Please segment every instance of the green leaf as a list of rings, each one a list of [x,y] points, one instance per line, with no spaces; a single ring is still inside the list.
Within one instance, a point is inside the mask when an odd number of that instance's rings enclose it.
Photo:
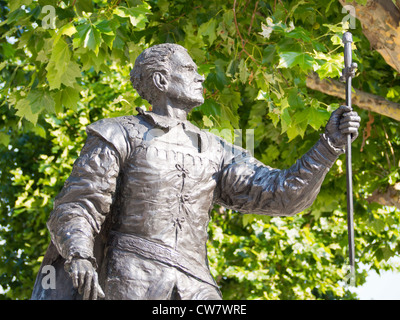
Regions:
[[[241,59],[239,66],[239,78],[242,83],[246,83],[247,80],[250,74],[247,68],[246,63],[244,59]]]
[[[2,50],[3,54],[5,60],[13,57],[15,53],[15,49],[12,47],[14,46],[9,43],[6,42],[2,43],[1,42],[0,46]]]
[[[296,111],[296,113],[294,115],[294,120],[293,122],[298,125],[303,125],[306,127],[308,123],[310,115],[310,108],[305,108],[307,109]]]
[[[10,141],[10,136],[3,132],[0,132],[0,144],[1,144],[7,147],[9,145]]]
[[[266,47],[263,51],[263,55],[262,62],[263,64],[267,63],[271,63],[275,57],[276,55],[276,49],[275,45],[272,44],[267,46]]]
[[[41,112],[45,110],[50,113],[55,113],[55,102],[53,98],[47,91],[43,90],[34,90],[29,92],[26,98],[20,99],[15,106],[17,110],[16,115],[22,118],[26,119],[34,124],[37,122],[38,116]]]
[[[79,66],[75,61],[69,61],[63,68],[57,69],[57,65],[53,62],[49,63],[46,69],[48,73],[47,75],[47,79],[49,82],[50,89],[59,89],[62,84],[69,86],[73,86],[76,82],[76,78],[81,77],[81,74]]]
[[[169,7],[169,3],[170,4],[168,0],[158,0],[157,3],[158,7],[159,7],[162,14],[166,14],[164,13],[168,12]]]
[[[76,33],[77,33],[77,29],[76,28],[72,22],[71,22],[62,26],[58,32],[57,33],[53,38],[54,44],[58,44],[58,43],[62,37],[62,35],[65,35],[70,37]]]
[[[115,38],[115,29],[118,27],[117,23],[113,20],[109,21],[107,20],[102,20],[95,23],[96,30],[97,29],[101,34],[101,36],[103,40],[107,45],[110,49],[112,49],[114,40]]]
[[[342,43],[342,39],[337,35],[336,34],[331,37],[331,41],[333,45],[340,45]]]
[[[186,24],[183,28],[184,31],[186,35],[185,37],[184,46],[186,48],[189,50],[193,47],[195,47],[199,45],[200,42],[203,46],[204,45],[201,37],[197,35],[196,34],[194,26],[190,23],[191,24]]]
[[[136,43],[132,42],[128,42],[127,44],[129,52],[129,55],[130,61],[134,62],[138,56],[139,56],[142,51],[142,50]]]
[[[205,115],[204,115],[202,119],[205,126],[208,127],[213,127],[214,125],[214,124],[210,119],[210,118]]]
[[[68,19],[68,20],[73,19],[76,17],[76,13],[75,12],[73,7],[72,9],[72,6],[67,8],[63,8],[59,7],[56,5],[56,15],[57,19],[61,20]]]
[[[82,12],[86,12],[87,13],[92,12],[94,11],[93,2],[92,0],[79,0],[75,2],[75,7],[79,15],[82,15]]]
[[[61,81],[64,85],[72,87],[76,84],[76,78],[80,78],[82,76],[81,73],[79,65],[76,62],[71,60],[68,64],[67,69],[62,78]]]
[[[44,90],[33,90],[27,95],[27,99],[29,102],[33,113],[39,113],[45,110],[49,113],[54,113],[55,111],[55,104],[54,100],[48,91]]]
[[[267,148],[265,153],[268,154],[268,158],[272,161],[278,158],[280,154],[280,152],[277,146],[272,144]]]
[[[147,21],[148,23],[147,15],[152,13],[146,5],[141,5],[136,7],[130,8],[122,7],[118,7],[114,9],[114,14],[124,18],[129,18],[131,25],[135,28],[139,30],[143,30],[146,26]]]
[[[88,48],[90,50],[94,51],[96,55],[98,55],[99,49],[102,42],[101,33],[97,27],[95,25],[91,24],[81,24],[83,25],[78,25],[76,28],[78,33],[79,39],[80,40],[74,40],[78,43],[74,46],[76,47],[83,46],[84,48]]]
[[[289,90],[288,95],[288,103],[290,107],[297,109],[302,109],[304,106],[304,97],[302,97],[297,88],[293,88]]]
[[[95,52],[96,55],[98,55],[99,49],[100,46],[102,41],[100,32],[99,31],[96,27],[92,26],[91,26],[85,36],[85,38],[83,44],[85,48],[87,48],[86,47]]]
[[[237,110],[240,105],[242,105],[240,92],[234,91],[229,90],[229,88],[226,88],[221,92],[220,99],[222,110],[222,116],[227,118],[230,122],[231,124],[234,128],[238,128],[238,119]]]
[[[285,132],[290,128],[292,123],[292,119],[289,112],[289,109],[286,108],[282,110],[281,117],[281,123],[282,129],[281,133],[283,133]]]
[[[280,119],[278,114],[274,112],[270,112],[269,114],[268,112],[268,115],[272,121],[272,122],[274,126],[274,127],[278,127],[277,126],[279,122],[279,118]]]
[[[61,71],[59,72],[64,72],[68,63],[70,60],[71,56],[71,52],[68,45],[64,39],[60,38],[56,43],[54,43],[50,59],[50,62],[54,62],[56,66],[57,70]]]
[[[379,262],[383,260],[386,261],[390,258],[394,256],[395,256],[395,254],[390,248],[386,247],[382,248],[379,248],[375,253],[375,255],[377,259]]]
[[[33,113],[32,110],[30,103],[26,98],[22,98],[24,99],[19,100],[15,106],[16,110],[17,110],[16,115],[20,117],[20,118],[24,118],[31,122],[31,123],[36,124],[38,117],[38,113]]]
[[[305,71],[312,68],[314,61],[314,60],[309,54],[301,52],[284,52],[279,54],[280,59],[279,62],[278,68],[291,68],[297,65]]]
[[[311,33],[302,28],[298,27],[295,28],[295,29],[291,31],[286,34],[286,37],[291,38],[300,39],[306,42],[310,42],[311,40]]]
[[[10,10],[10,12],[12,12],[18,9],[23,5],[28,6],[32,3],[33,0],[12,0],[14,1],[9,1],[8,3]]]
[[[225,60],[220,59],[216,59],[218,60],[215,60],[215,67],[214,71],[210,72],[207,78],[207,83],[210,82],[219,90],[223,90],[228,83],[228,79],[226,75],[225,69],[228,64]]]
[[[215,19],[213,18],[208,21],[209,22],[204,23],[200,26],[197,33],[204,37],[207,36],[208,38],[208,42],[210,46],[212,45],[216,38],[217,37],[216,32],[217,23]]]
[[[106,20],[99,20],[101,21],[97,21],[94,25],[101,33],[112,34],[114,30],[113,30],[112,26],[116,26],[113,22],[113,25],[110,21]]]
[[[51,90],[60,88],[62,82],[67,85],[70,85],[71,81],[70,77],[73,75],[70,73],[76,71],[76,68],[74,64],[71,60],[71,53],[68,45],[63,38],[59,38],[53,49],[49,62],[46,68],[47,72],[47,79],[49,83]],[[69,68],[73,68],[72,70]]]
[[[205,101],[203,105],[195,109],[200,111],[204,114],[208,116],[212,116],[218,118],[221,116],[221,110],[220,106],[215,100],[211,99],[205,99]]]
[[[77,32],[77,30],[73,23],[68,23],[61,28],[59,32],[63,35],[66,35],[70,37]]]
[[[59,72],[58,71],[56,67],[56,63],[53,61],[49,63],[46,68],[47,72],[47,79],[49,83],[50,90],[56,89],[60,88],[61,84],[61,78],[63,75],[63,73]]]
[[[323,26],[327,27],[331,32],[336,33],[343,33],[343,28],[342,24],[338,23],[340,24],[323,24]]]
[[[37,56],[36,61],[39,61],[43,63],[47,63],[49,59],[48,56],[48,52],[45,51],[47,50],[42,49],[44,50],[39,51]]]
[[[323,126],[326,124],[330,117],[330,113],[327,111],[323,109],[318,109],[311,107],[307,109],[309,113],[308,116],[308,123],[314,130],[318,130]]]
[[[381,233],[385,226],[385,222],[379,219],[374,219],[369,225],[374,229],[377,234]]]
[[[57,113],[61,112],[62,108],[60,107],[63,105],[67,108],[76,111],[77,109],[77,104],[80,99],[80,94],[79,90],[72,87],[65,87],[57,92],[54,97],[56,104],[56,111]]]
[[[82,70],[83,72],[92,68],[97,72],[101,71],[102,64],[103,66],[106,62],[106,57],[103,50],[100,50],[98,55],[96,56],[95,52],[90,51],[86,54],[81,56]]]

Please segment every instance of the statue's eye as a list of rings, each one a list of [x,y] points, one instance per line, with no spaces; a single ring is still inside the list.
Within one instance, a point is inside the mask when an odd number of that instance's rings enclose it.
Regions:
[[[188,65],[184,67],[189,71],[194,71],[195,69],[192,65]]]

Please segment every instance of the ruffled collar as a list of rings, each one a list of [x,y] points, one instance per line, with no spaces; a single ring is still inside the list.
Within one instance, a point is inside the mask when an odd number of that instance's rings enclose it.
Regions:
[[[142,108],[138,107],[136,109],[140,115],[144,116],[147,120],[150,120],[150,123],[155,126],[163,129],[167,129],[169,130],[174,127],[178,125],[182,124],[184,130],[199,134],[202,132],[197,126],[193,125],[190,121],[186,120],[180,120],[167,117],[168,116],[159,115],[153,112],[145,111]]]
[[[212,144],[210,137],[207,133],[197,127],[187,120],[179,120],[160,115],[153,112],[144,111],[142,108],[138,107],[136,109],[140,115],[144,117],[148,122],[154,126],[168,131],[173,128],[181,124],[184,130],[188,132],[196,135],[200,141],[198,146],[199,152],[204,152],[209,149]]]

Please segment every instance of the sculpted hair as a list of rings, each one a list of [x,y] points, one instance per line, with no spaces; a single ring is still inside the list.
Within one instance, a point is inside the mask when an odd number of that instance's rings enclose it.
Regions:
[[[171,69],[170,62],[170,56],[177,51],[181,50],[188,51],[183,47],[177,44],[165,43],[163,44],[156,45],[144,50],[136,59],[134,67],[130,73],[130,80],[134,89],[136,89],[140,96],[151,104],[158,99],[160,92],[154,85],[153,80],[153,76],[154,72],[159,72],[168,77]]]

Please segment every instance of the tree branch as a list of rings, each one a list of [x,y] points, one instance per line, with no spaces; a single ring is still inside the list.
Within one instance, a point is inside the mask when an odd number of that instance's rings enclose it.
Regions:
[[[367,198],[367,199],[369,203],[374,202],[384,206],[394,206],[399,209],[400,209],[400,183],[396,183],[396,184],[392,186],[390,184],[385,191],[382,191],[378,189],[373,192],[371,196]]]
[[[254,59],[254,58],[245,48],[245,47],[247,40],[245,41],[242,36],[240,32],[237,20],[236,13],[236,0],[234,0],[233,8],[234,18],[234,22],[236,29],[237,32],[241,40],[242,48],[243,51],[250,57],[252,61],[258,65],[260,64]]]
[[[354,90],[352,98],[352,103],[360,108],[381,114],[394,119],[400,122],[400,104],[387,100],[379,96],[364,92],[355,88]],[[341,99],[345,100],[345,84],[333,79],[326,79],[322,80],[314,73],[309,75],[306,82],[307,87],[313,90],[319,91],[326,94],[337,97]]]
[[[248,36],[250,36],[251,31],[255,16],[255,15],[259,1],[257,1],[255,5],[255,6],[252,16],[250,25],[248,31]]]

